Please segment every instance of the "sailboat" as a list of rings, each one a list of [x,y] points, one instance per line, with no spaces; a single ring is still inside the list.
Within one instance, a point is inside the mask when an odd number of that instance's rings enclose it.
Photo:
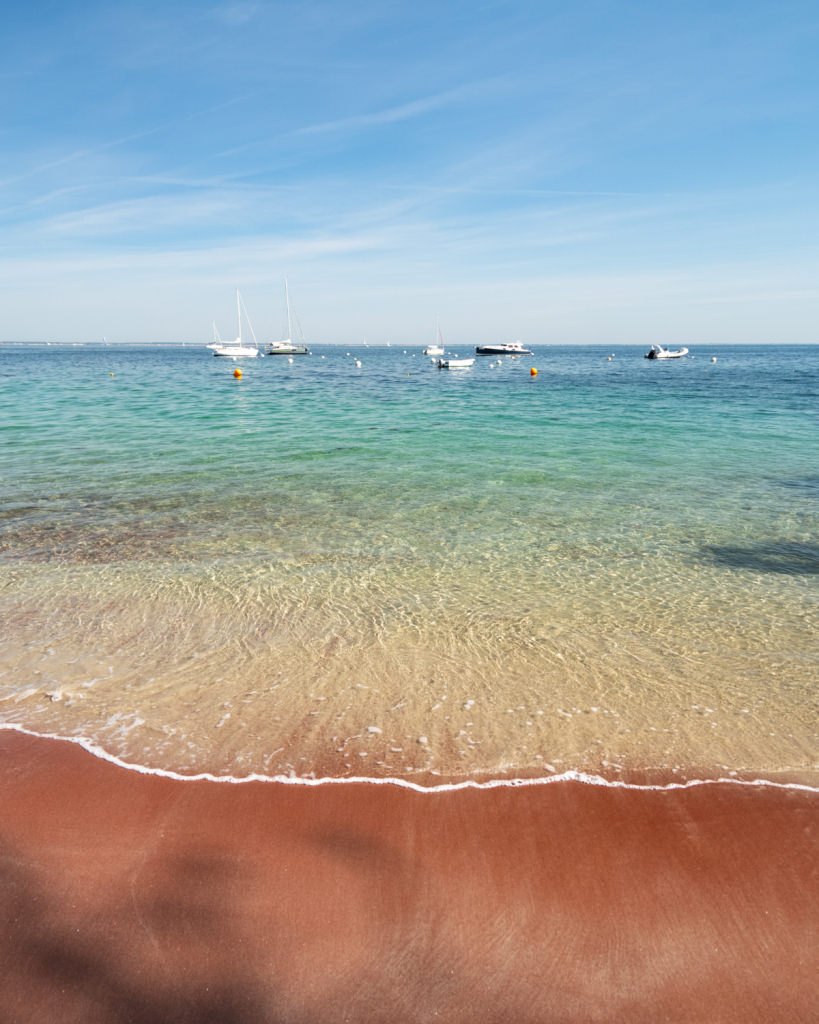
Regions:
[[[445,352],[445,348],[444,348],[439,324],[436,320],[436,326],[437,342],[427,346],[423,350],[423,354],[429,356],[443,356]]]
[[[278,342],[271,343],[268,348],[268,355],[284,355],[309,354],[308,348],[303,344],[293,343],[292,338],[293,333],[292,326],[288,283],[285,277],[285,292],[287,315],[287,338]]]
[[[237,358],[242,357],[255,357],[259,355],[258,343],[245,308],[244,311],[254,343],[253,347],[242,342],[242,310],[245,306],[237,288],[236,294],[237,302],[238,336],[235,341],[223,342],[219,335],[215,322],[213,326],[214,342],[206,347],[214,351],[214,356]]]

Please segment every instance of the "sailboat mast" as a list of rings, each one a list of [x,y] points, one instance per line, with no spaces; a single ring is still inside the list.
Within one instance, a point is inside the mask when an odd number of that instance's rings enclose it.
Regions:
[[[287,335],[288,341],[292,339],[291,313],[290,309],[288,281],[285,276],[286,311],[287,309]]]
[[[236,289],[237,311],[238,333],[237,342],[241,344],[242,333],[241,326],[241,319],[240,294],[238,288]]]

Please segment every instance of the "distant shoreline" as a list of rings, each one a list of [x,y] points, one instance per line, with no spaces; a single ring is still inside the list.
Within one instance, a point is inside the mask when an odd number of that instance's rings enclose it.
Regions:
[[[179,348],[206,349],[209,342],[135,341],[107,342],[31,341],[0,340],[0,348],[19,347],[43,348],[50,347],[108,349],[131,348]],[[652,342],[620,342],[605,341],[584,343],[526,342],[537,351],[583,349],[593,348],[598,349],[642,350]],[[788,348],[792,347],[811,348],[819,346],[819,341],[813,342],[693,342],[687,343],[696,349],[705,350],[727,348]],[[321,348],[367,350],[390,350],[399,353],[405,350],[424,350],[428,342],[418,342],[405,344],[328,342],[313,342],[312,347]],[[473,348],[474,342],[452,342],[452,348]],[[264,348],[266,343],[260,343],[260,347]]]

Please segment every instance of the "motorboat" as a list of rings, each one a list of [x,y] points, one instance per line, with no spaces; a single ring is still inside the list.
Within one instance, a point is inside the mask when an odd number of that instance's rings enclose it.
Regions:
[[[451,369],[449,368],[471,367],[475,362],[474,358],[463,358],[453,357],[443,359],[439,358],[437,361],[437,367]]]
[[[258,344],[240,294],[237,288],[236,295],[237,304],[238,336],[234,341],[222,342],[214,321],[213,328],[214,342],[206,347],[213,350],[214,356],[232,358],[250,358],[259,356]],[[243,308],[254,342],[252,346],[244,343],[242,337],[242,312]]]
[[[511,343],[503,343],[492,345],[477,346],[475,350],[477,355],[485,355],[489,356],[502,355],[514,356],[521,355],[533,355],[534,353],[519,341]]]
[[[268,355],[283,355],[310,354],[309,350],[306,346],[294,344],[288,340],[275,343],[271,343],[268,347]]]
[[[645,354],[645,359],[665,359],[680,358],[688,354],[689,350],[685,347],[675,350],[666,349],[658,344],[653,344],[649,352]]]

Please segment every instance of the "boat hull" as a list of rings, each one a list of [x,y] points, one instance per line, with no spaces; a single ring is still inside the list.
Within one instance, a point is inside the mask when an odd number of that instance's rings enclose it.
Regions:
[[[650,351],[644,355],[646,359],[672,359],[681,358],[688,354],[689,349],[685,348],[673,351],[664,349],[657,347],[653,347]]]
[[[235,358],[253,358],[258,356],[258,350],[253,348],[243,347],[229,347],[218,347],[214,349],[214,356],[218,357]]]

